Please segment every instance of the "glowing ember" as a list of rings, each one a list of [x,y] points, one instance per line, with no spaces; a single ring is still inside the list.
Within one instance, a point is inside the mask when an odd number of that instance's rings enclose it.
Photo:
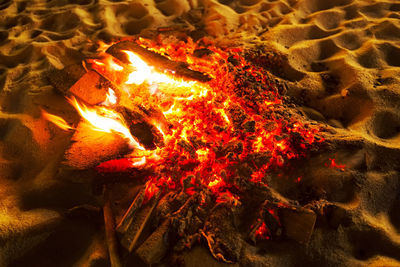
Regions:
[[[269,231],[265,223],[266,222],[262,222],[262,223],[258,228],[255,233],[256,238],[259,239],[269,239]]]
[[[206,83],[181,79],[171,76],[171,71],[163,73],[146,63],[145,59],[131,51],[123,50],[129,59],[129,64],[123,64],[109,55],[100,60],[88,61],[94,69],[114,84],[119,91],[115,92],[110,89],[106,100],[101,106],[87,107],[73,98],[69,100],[85,120],[91,123],[95,130],[106,132],[115,132],[128,139],[132,147],[145,150],[143,146],[132,135],[128,124],[147,125],[154,141],[154,149],[139,155],[129,155],[122,159],[116,159],[102,163],[96,168],[100,172],[127,172],[135,168],[145,168],[151,170],[151,174],[146,179],[146,200],[165,190],[181,190],[191,195],[204,189],[214,196],[215,203],[228,202],[235,206],[240,202],[241,184],[248,183],[262,187],[267,185],[267,177],[289,165],[291,160],[305,156],[310,148],[323,140],[318,134],[319,128],[300,122],[300,117],[290,110],[276,88],[271,83],[265,70],[254,66],[241,56],[241,49],[221,49],[211,46],[203,46],[192,41],[176,43],[156,43],[148,40],[140,39],[139,44],[162,54],[168,54],[169,60],[190,64],[190,70],[205,73],[214,79]],[[131,107],[143,115],[139,121],[127,121],[116,111],[118,106]],[[266,225],[260,222],[255,236],[266,238],[269,233]],[[206,49],[211,52],[205,59],[194,56],[196,49]]]
[[[248,181],[264,184],[267,173],[287,164],[291,159],[301,157],[314,142],[320,142],[324,139],[316,137],[318,130],[302,123],[290,115],[280,115],[286,112],[281,96],[270,83],[264,70],[249,64],[243,57],[239,56],[240,49],[223,50],[212,47],[207,47],[212,53],[206,60],[193,56],[193,51],[201,47],[194,43],[158,44],[141,38],[138,43],[162,54],[167,54],[172,61],[189,63],[191,69],[206,73],[215,79],[205,84],[193,81],[183,81],[164,73],[158,72],[139,56],[130,51],[123,51],[128,57],[130,63],[124,69],[129,73],[126,81],[121,83],[121,78],[111,74],[116,67],[106,62],[115,62],[108,58],[103,61],[105,67],[102,73],[125,90],[129,90],[128,96],[138,96],[143,85],[153,97],[142,97],[142,106],[154,106],[163,114],[164,119],[151,118],[150,122],[159,133],[162,139],[162,145],[155,150],[151,159],[147,155],[143,159],[143,166],[153,169],[156,175],[149,178],[148,187],[154,189],[153,187],[186,188],[187,194],[193,194],[201,184],[219,196],[226,195],[228,199],[237,201],[237,187],[234,182],[235,177],[243,175],[237,170],[245,169]],[[134,163],[118,165],[117,161],[101,164],[101,171],[115,170],[124,171],[139,165]],[[181,93],[176,93],[176,87],[182,88]],[[231,61],[235,63],[235,68],[227,63]],[[100,65],[95,62],[94,67]],[[120,161],[126,162],[126,158]]]
[[[336,163],[336,160],[332,158],[328,159],[330,160],[330,164],[329,165],[327,164],[330,168],[336,168],[342,171],[344,171],[346,167],[346,165],[342,164],[340,164]]]

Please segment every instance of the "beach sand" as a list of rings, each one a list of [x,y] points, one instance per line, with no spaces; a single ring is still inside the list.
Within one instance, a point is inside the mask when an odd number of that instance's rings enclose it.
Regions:
[[[326,127],[326,138],[331,147],[329,151],[314,155],[300,168],[304,179],[300,188],[286,187],[279,182],[270,184],[287,199],[294,199],[308,190],[316,197],[332,204],[332,209],[324,221],[318,221],[309,243],[305,245],[287,241],[272,241],[261,246],[245,245],[238,265],[247,266],[400,266],[400,64],[400,3],[396,0],[147,0],[130,1],[82,0],[51,0],[15,1],[1,0],[0,6],[0,266],[108,266],[108,260],[101,223],[68,219],[64,212],[74,206],[95,204],[99,201],[88,193],[92,190],[85,182],[85,174],[65,178],[58,167],[70,142],[71,134],[56,127],[42,117],[41,108],[70,122],[80,119],[62,96],[57,94],[46,78],[46,73],[53,68],[60,69],[96,54],[99,41],[108,43],[119,38],[135,35],[151,37],[162,31],[165,35],[178,36],[184,31],[194,38],[208,36],[221,46],[261,47],[270,56],[264,59],[263,67],[270,71],[279,82],[286,84],[287,92],[304,115]],[[185,254],[186,266],[216,266],[225,265],[214,260],[205,247],[199,246]],[[338,163],[347,165],[345,170],[329,169],[323,165],[328,157],[335,158]]]

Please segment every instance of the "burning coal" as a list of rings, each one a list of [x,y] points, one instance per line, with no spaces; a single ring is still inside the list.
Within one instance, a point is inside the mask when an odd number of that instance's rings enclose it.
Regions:
[[[210,205],[210,201],[238,207],[244,190],[251,184],[267,188],[268,175],[289,164],[291,160],[305,156],[308,150],[322,141],[317,127],[308,124],[288,109],[284,98],[269,79],[269,74],[263,69],[255,66],[243,57],[242,48],[220,49],[204,41],[168,43],[139,39],[132,43],[121,42],[107,51],[101,59],[87,60],[88,66],[107,79],[115,88],[109,88],[106,100],[96,105],[89,106],[72,97],[68,100],[85,120],[91,124],[94,130],[110,133],[114,132],[125,138],[132,149],[130,154],[101,163],[96,168],[98,172],[129,172],[137,168],[149,170],[143,199],[143,203],[168,192],[182,192],[195,198],[200,208]],[[253,234],[258,239],[269,238],[275,234],[270,223],[275,219],[279,228],[279,219],[272,209],[266,209],[253,227]],[[72,129],[62,118],[44,112],[47,119],[65,130]]]

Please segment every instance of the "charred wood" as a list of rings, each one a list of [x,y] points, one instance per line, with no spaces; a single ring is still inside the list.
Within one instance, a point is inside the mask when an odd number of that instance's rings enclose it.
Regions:
[[[152,265],[159,262],[166,254],[168,249],[169,242],[170,220],[167,218],[146,240],[135,252],[139,257],[144,262],[149,265]]]

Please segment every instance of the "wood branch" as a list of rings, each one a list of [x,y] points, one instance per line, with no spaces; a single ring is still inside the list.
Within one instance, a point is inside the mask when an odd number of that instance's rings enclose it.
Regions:
[[[131,134],[137,138],[141,145],[143,145],[147,150],[152,150],[156,148],[155,142],[156,142],[154,133],[155,127],[148,123],[143,116],[143,115],[128,108],[123,106],[119,106],[115,110],[121,114],[129,128]]]
[[[116,89],[115,87],[111,82],[101,75],[95,71],[91,70],[87,71],[80,65],[77,64],[68,66],[61,70],[53,70],[48,73],[48,79],[49,81],[59,93],[67,96],[71,94],[91,105],[98,104],[105,101],[108,92],[108,88]]]
[[[123,232],[121,236],[120,241],[123,247],[127,249],[130,254],[137,245],[138,245],[138,241],[149,222],[153,214],[153,212],[159,200],[160,194],[158,194],[152,198],[149,203],[144,206],[142,206],[140,210],[134,215],[127,229]]]
[[[135,252],[143,261],[150,266],[155,264],[159,262],[166,254],[168,249],[168,237],[170,229],[171,221],[170,219],[166,219],[146,240]]]
[[[109,194],[110,194],[106,187],[104,187],[104,203],[103,210],[105,229],[106,240],[108,249],[111,266],[112,267],[122,267],[118,253],[117,243],[114,230],[115,228],[114,217],[112,212],[110,198]]]
[[[73,64],[67,66],[63,69],[59,70],[60,69],[53,69],[46,73],[47,78],[57,91],[64,95],[68,92],[71,87],[83,76],[86,72],[82,65],[80,64]]]
[[[128,228],[133,219],[134,214],[135,214],[142,205],[144,200],[145,194],[145,190],[143,187],[143,189],[139,191],[135,198],[121,220],[116,229],[116,231],[122,234],[127,231]]]
[[[202,82],[206,82],[211,80],[211,77],[201,72],[197,71],[191,70],[186,63],[182,62],[176,62],[171,60],[164,56],[153,51],[147,49],[134,42],[128,41],[122,41],[111,46],[106,52],[120,60],[122,62],[128,64],[129,62],[126,54],[121,51],[126,50],[131,51],[140,56],[142,60],[146,61],[150,65],[156,69],[161,72],[168,72],[172,74],[177,77],[185,78]]]

